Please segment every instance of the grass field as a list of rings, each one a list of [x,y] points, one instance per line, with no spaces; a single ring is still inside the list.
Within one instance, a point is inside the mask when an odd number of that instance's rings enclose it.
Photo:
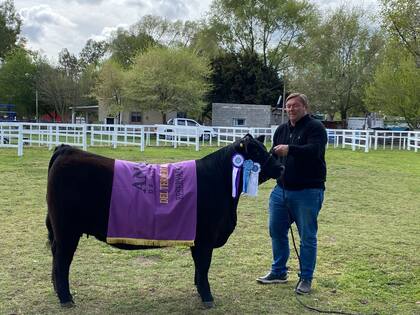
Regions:
[[[270,181],[261,186],[258,199],[242,197],[238,209],[238,225],[228,242],[223,248],[215,250],[209,276],[215,299],[215,309],[203,310],[193,284],[193,264],[188,248],[171,248],[143,251],[123,251],[112,248],[92,238],[82,237],[73,262],[70,277],[71,286],[77,307],[72,309],[61,309],[50,282],[51,256],[46,246],[46,229],[44,223],[46,211],[45,195],[48,163],[51,152],[42,148],[29,148],[21,159],[16,156],[16,150],[0,149],[0,314],[197,314],[310,314],[296,300],[293,291],[297,278],[298,265],[294,252],[289,262],[290,272],[288,284],[269,286],[258,285],[254,279],[269,270],[271,259],[270,240],[267,229],[267,200],[275,181]],[[313,307],[365,314],[420,314],[420,154],[406,151],[372,151],[368,153],[329,149],[327,153],[328,173],[326,197],[319,218],[319,244],[318,261],[312,294],[300,300]],[[176,161],[199,158],[215,150],[208,147],[197,153],[191,148],[148,148],[142,153],[136,148],[89,148],[90,151],[111,157],[152,163]]]

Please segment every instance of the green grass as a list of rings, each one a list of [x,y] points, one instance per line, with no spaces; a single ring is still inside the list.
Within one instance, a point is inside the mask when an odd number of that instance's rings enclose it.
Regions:
[[[61,309],[50,282],[51,256],[46,246],[46,230],[44,222],[46,207],[45,199],[47,167],[51,152],[44,148],[25,148],[24,157],[18,158],[15,150],[0,149],[0,314],[194,314],[198,313],[215,314],[311,314],[296,301],[293,291],[297,278],[298,265],[294,252],[289,262],[291,279],[288,284],[271,286],[258,285],[254,279],[268,271],[271,261],[270,240],[267,229],[267,200],[275,181],[270,181],[261,186],[258,199],[242,197],[238,209],[238,225],[225,247],[215,250],[209,276],[215,299],[215,309],[203,311],[193,283],[193,264],[188,248],[171,248],[143,251],[123,251],[115,249],[92,238],[83,237],[76,253],[70,274],[71,286],[77,307],[72,309]],[[306,304],[321,308],[368,314],[420,314],[420,155],[413,152],[401,151],[372,151],[368,153],[330,148],[327,152],[328,174],[326,197],[319,218],[319,251],[313,294],[301,298]],[[175,149],[168,148],[148,148],[142,153],[136,148],[89,148],[90,151],[111,157],[153,163],[177,161],[198,158],[211,152],[214,148],[204,147],[197,153],[192,147]]]

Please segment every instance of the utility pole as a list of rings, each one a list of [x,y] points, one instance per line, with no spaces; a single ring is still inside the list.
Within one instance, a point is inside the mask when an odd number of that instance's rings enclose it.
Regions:
[[[285,101],[286,89],[285,76],[283,73],[283,96],[282,100],[283,100],[281,116],[281,122],[283,125],[284,121],[284,114],[286,99]]]

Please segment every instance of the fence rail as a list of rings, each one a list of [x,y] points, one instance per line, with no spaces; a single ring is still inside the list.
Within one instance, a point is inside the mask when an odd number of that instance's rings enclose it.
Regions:
[[[265,141],[272,141],[274,133],[276,128],[221,127],[213,127],[215,138],[200,136],[199,128],[183,126],[171,126],[170,131],[166,131],[161,125],[113,125],[91,124],[56,124],[34,123],[16,123],[0,122],[0,148],[16,148],[21,157],[25,146],[46,146],[50,149],[62,143],[80,147],[86,150],[88,146],[106,145],[115,148],[119,146],[138,146],[142,152],[148,146],[154,145],[158,146],[169,145],[175,148],[179,146],[194,146],[197,151],[204,145],[211,145],[217,141],[217,146],[229,144],[249,133],[256,137],[261,135],[265,135]],[[400,131],[364,130],[327,129],[327,147],[344,148],[348,147],[355,151],[359,149],[365,151],[383,149],[411,150],[418,152],[420,145],[420,131]]]

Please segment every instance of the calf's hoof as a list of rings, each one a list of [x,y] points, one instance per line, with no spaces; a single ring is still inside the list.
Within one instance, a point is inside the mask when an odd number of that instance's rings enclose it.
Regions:
[[[203,301],[202,303],[205,309],[209,309],[214,307],[214,301]]]
[[[64,308],[71,308],[75,307],[75,303],[72,301],[67,301],[69,302],[60,303],[61,307]]]

